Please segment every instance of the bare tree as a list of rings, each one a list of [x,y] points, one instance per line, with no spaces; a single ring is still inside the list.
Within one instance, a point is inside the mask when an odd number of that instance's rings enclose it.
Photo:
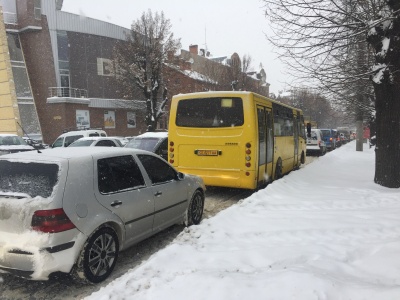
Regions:
[[[352,83],[358,86],[361,94],[356,96],[358,108],[368,103],[368,97],[364,98],[359,95],[368,94],[368,87],[363,92],[362,83],[368,79],[372,80],[375,97],[376,121],[376,164],[374,182],[387,187],[400,188],[400,59],[400,1],[394,0],[263,0],[266,6],[266,15],[270,17],[274,28],[274,35],[269,36],[269,40],[275,45],[283,49],[282,58],[298,76],[300,70],[306,80],[312,79],[315,83],[334,92],[343,88],[344,84]],[[369,61],[367,54],[373,51],[373,62]],[[365,54],[362,60],[360,56],[363,48]],[[359,52],[353,52],[356,44]],[[367,44],[373,48],[367,49]]]
[[[246,55],[245,53],[242,58],[241,78],[241,89],[244,90],[249,90],[250,88],[248,82],[249,82],[248,73],[250,70],[252,66],[252,57],[248,54]]]
[[[153,14],[149,9],[147,13],[143,13],[141,17],[132,23],[130,34],[125,41],[121,41],[115,49],[114,56],[116,67],[117,79],[126,95],[135,96],[135,88],[140,90],[146,101],[146,122],[148,131],[153,131],[156,129],[158,120],[162,116],[165,105],[167,101],[167,87],[163,85],[162,70],[163,65],[180,47],[180,40],[174,38],[171,28],[170,20],[166,19],[163,12]],[[161,103],[159,103],[159,90],[163,86],[163,92]]]
[[[331,105],[330,101],[316,90],[305,87],[296,87],[291,90],[290,96],[285,96],[277,98],[279,101],[292,106],[303,110],[304,116],[311,120],[316,122],[319,128],[332,128],[343,125],[345,122],[343,119],[344,115],[343,113]]]

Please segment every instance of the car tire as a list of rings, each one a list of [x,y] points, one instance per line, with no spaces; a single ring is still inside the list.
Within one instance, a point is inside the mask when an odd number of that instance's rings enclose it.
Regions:
[[[100,228],[91,235],[85,243],[76,264],[72,274],[75,280],[86,283],[98,283],[106,279],[110,275],[114,268],[118,257],[119,249],[119,245],[118,236],[112,228],[105,226]]]
[[[196,190],[191,199],[187,210],[187,218],[186,222],[185,222],[187,226],[199,224],[202,218],[204,206],[204,202],[205,198],[203,193],[199,190]]]

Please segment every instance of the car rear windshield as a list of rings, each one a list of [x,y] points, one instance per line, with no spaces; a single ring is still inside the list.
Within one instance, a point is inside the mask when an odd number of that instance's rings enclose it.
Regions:
[[[18,136],[0,136],[0,145],[27,145],[27,144],[24,140],[24,139]]]
[[[50,197],[55,186],[58,180],[59,165],[52,163],[27,163],[3,160],[0,160],[0,194],[5,193],[24,193],[33,198],[39,196],[46,198]]]
[[[69,136],[65,137],[65,139],[64,146],[67,147],[75,141],[83,137],[83,135],[75,135],[73,136]]]
[[[315,131],[312,131],[311,134],[311,139],[316,140],[318,139],[317,134]]]
[[[68,147],[80,147],[89,146],[95,141],[91,140],[76,140],[76,141],[69,145]]]
[[[321,130],[323,137],[330,137],[331,135],[331,131],[329,130]]]
[[[160,140],[161,139],[156,138],[152,138],[148,137],[150,138],[135,138],[135,139],[130,141],[126,146],[127,148],[131,148],[144,150],[152,152],[154,152],[157,144]]]

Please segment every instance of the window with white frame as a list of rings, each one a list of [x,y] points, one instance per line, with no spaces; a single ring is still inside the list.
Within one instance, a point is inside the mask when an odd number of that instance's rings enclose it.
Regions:
[[[34,3],[34,13],[35,19],[40,20],[41,20],[41,0],[35,0]]]

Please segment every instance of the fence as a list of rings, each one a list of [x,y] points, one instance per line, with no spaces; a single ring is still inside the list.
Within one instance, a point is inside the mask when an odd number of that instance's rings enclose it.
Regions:
[[[87,90],[83,89],[72,88],[64,87],[50,87],[49,90],[49,96],[52,97],[62,97],[81,98],[88,98],[88,95]]]

